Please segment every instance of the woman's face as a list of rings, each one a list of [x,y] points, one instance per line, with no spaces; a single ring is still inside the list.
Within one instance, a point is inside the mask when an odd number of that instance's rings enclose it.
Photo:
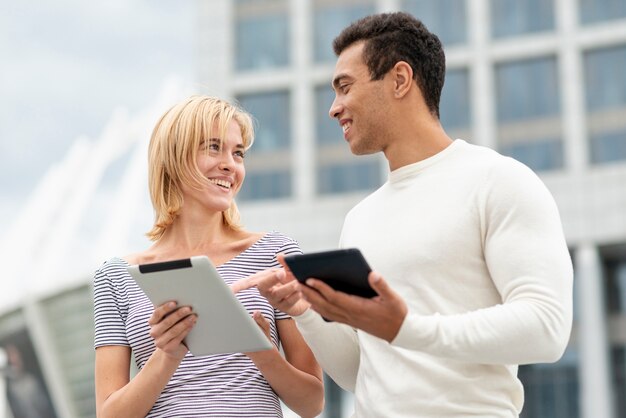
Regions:
[[[218,130],[214,129],[211,137],[202,141],[198,150],[196,162],[199,170],[210,183],[198,191],[184,184],[182,190],[184,197],[184,206],[197,205],[219,212],[227,210],[241,186],[245,177],[244,159],[245,149],[240,127],[236,121],[232,120],[227,126],[225,138],[220,140]]]

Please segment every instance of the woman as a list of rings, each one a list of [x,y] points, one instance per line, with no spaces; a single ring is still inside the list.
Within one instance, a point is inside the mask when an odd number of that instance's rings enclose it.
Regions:
[[[276,310],[253,288],[238,293],[238,297],[274,344],[274,349],[253,353],[204,356],[193,356],[182,341],[195,324],[196,317],[190,308],[167,303],[155,308],[126,271],[129,264],[142,264],[205,255],[215,264],[222,277],[229,285],[253,275],[261,277],[278,273],[276,254],[300,253],[300,249],[292,239],[275,232],[263,234],[245,231],[238,223],[238,212],[233,200],[245,178],[244,157],[253,140],[252,120],[244,111],[220,99],[196,95],[176,105],[164,114],[154,129],[149,148],[149,180],[151,197],[155,212],[154,227],[146,234],[155,243],[144,252],[108,261],[96,272],[94,281],[96,365],[95,369],[97,417],[282,417],[279,399],[301,416],[317,416],[323,408],[323,387],[321,370],[291,319],[285,314]],[[132,379],[128,375],[132,351],[139,371]],[[281,343],[285,358],[277,350]]]

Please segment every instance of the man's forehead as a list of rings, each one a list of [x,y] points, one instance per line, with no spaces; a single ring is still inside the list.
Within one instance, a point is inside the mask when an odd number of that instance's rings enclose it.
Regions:
[[[333,84],[340,80],[339,79],[351,76],[358,76],[362,71],[367,69],[362,56],[362,52],[364,44],[360,42],[345,49],[339,56],[336,63],[333,78]]]

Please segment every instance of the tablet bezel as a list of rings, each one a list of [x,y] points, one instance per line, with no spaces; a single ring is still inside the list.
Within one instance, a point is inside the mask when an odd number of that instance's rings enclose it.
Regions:
[[[172,300],[177,302],[179,306],[190,306],[198,317],[197,322],[186,338],[184,342],[194,356],[198,356],[242,352],[251,352],[271,349],[273,345],[219,274],[207,256],[195,256],[191,258],[154,263],[130,265],[127,270],[155,307]]]
[[[304,283],[309,278],[315,278],[323,281],[336,290],[366,298],[377,297],[377,293],[370,287],[368,279],[369,274],[372,270],[358,248],[354,248],[334,250],[285,256],[285,262],[299,282]]]

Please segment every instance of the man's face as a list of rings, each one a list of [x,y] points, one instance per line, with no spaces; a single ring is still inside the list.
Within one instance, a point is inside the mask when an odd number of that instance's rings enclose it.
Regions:
[[[348,142],[353,154],[358,155],[372,154],[385,149],[386,143],[385,131],[384,127],[387,120],[387,105],[385,107],[384,80],[372,80],[367,66],[363,60],[362,54],[364,46],[363,41],[346,48],[339,56],[336,65],[332,85],[335,95],[335,99],[329,111],[329,117],[337,119],[343,131],[344,139]]]

